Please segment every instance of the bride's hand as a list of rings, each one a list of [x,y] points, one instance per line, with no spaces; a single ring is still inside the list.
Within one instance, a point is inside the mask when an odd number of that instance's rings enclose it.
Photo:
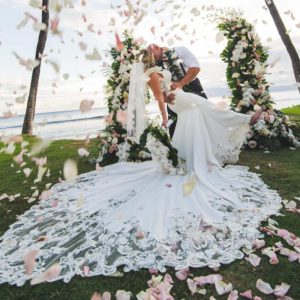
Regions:
[[[166,113],[165,111],[163,114],[162,112],[162,127],[163,127],[167,128],[168,118],[167,114]]]

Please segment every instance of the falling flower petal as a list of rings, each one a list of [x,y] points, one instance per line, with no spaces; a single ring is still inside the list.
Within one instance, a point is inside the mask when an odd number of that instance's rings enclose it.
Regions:
[[[84,157],[85,155],[85,157],[89,156],[89,152],[84,148],[79,148],[78,151],[79,156]]]
[[[196,177],[194,174],[183,186],[183,192],[185,196],[190,196],[192,192],[196,185]]]
[[[87,49],[87,44],[83,42],[79,42],[79,46],[82,51],[86,51]]]
[[[94,105],[95,102],[92,100],[87,100],[85,99],[80,102],[79,111],[80,109],[81,113],[84,113],[91,110],[93,105]]]
[[[76,177],[78,175],[77,164],[74,160],[68,159],[67,159],[64,164],[63,172],[64,176],[64,178],[68,181],[73,181]]]
[[[85,57],[87,60],[92,60],[92,61],[96,60],[100,60],[102,59],[100,54],[96,48],[95,49],[94,47],[93,52],[92,54],[86,54]]]
[[[124,49],[124,44],[122,43],[118,34],[116,33],[115,32],[116,47],[118,51],[122,51],[123,47]]]

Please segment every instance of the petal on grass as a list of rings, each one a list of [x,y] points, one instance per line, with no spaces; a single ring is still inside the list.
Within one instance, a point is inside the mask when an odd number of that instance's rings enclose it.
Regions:
[[[35,261],[36,257],[38,256],[39,250],[37,249],[33,249],[26,253],[24,257],[24,264],[26,272],[26,274],[30,276],[32,273],[32,271],[36,262]]]
[[[268,295],[273,293],[273,290],[269,283],[262,281],[264,280],[258,279],[256,283],[256,288],[261,292]]]

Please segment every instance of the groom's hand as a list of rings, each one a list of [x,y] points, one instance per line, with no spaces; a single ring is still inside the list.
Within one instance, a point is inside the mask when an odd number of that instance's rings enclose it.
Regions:
[[[177,88],[182,89],[183,86],[182,85],[180,82],[172,82],[170,86],[171,90],[176,90]]]

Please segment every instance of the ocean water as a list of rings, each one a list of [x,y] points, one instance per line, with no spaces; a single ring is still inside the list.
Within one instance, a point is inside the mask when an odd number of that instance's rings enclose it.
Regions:
[[[86,113],[82,113],[78,110],[68,110],[37,113],[35,117],[34,126],[34,134],[46,139],[83,139],[88,136],[95,137],[104,129],[105,125],[104,119],[108,112],[106,107],[97,107]],[[295,89],[291,90],[277,89],[272,92],[273,100],[277,109],[282,109],[282,108],[300,104],[300,97],[298,91]],[[15,135],[21,133],[24,115],[19,115],[11,118],[6,118],[0,117],[0,135]],[[226,94],[226,89],[222,89],[218,90],[212,90],[207,92],[210,101],[215,102],[222,100],[221,94],[222,95]],[[147,106],[147,111],[151,117],[158,114],[157,102],[153,101]]]

